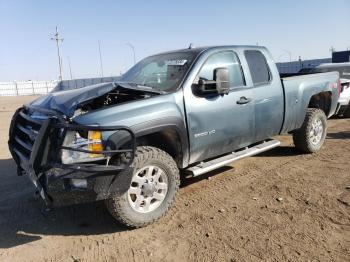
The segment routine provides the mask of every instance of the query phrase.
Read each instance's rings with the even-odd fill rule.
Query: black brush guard
[[[100,126],[78,125],[69,123],[62,115],[55,111],[31,106],[25,106],[17,110],[12,119],[10,127],[9,140],[9,149],[17,165],[18,175],[27,174],[30,179],[34,184],[47,205],[51,204],[52,200],[47,194],[45,186],[40,178],[45,172],[52,168],[66,169],[80,171],[88,173],[106,173],[115,174],[116,171],[120,171],[129,167],[133,161],[135,155],[136,145],[135,135],[130,128],[123,126]],[[130,149],[94,151],[80,149],[71,147],[63,146],[63,141],[67,131],[126,131],[130,136]],[[65,164],[61,163],[59,156],[61,150],[67,150],[93,154],[103,154],[107,158],[112,158],[119,154],[123,154],[128,153],[128,162],[120,165],[113,165],[93,163],[87,163]],[[33,118],[27,113],[37,112],[46,116],[42,121],[37,118]],[[67,174],[62,174],[59,178],[63,177]],[[51,138],[55,135],[55,139]]]

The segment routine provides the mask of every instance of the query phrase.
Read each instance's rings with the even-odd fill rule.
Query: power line
[[[51,39],[51,40],[56,41],[57,49],[58,61],[59,67],[59,71],[60,75],[59,76],[59,80],[61,81],[63,80],[62,67],[62,62],[60,52],[60,43],[63,42],[64,39],[60,37],[58,30],[58,28],[56,25],[56,34]]]

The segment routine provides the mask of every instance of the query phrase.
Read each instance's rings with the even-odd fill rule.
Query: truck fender
[[[187,132],[185,124],[181,118],[175,117],[165,117],[141,123],[130,127],[135,134],[137,142],[137,145],[146,145],[158,147],[171,155],[177,163],[179,168],[184,168],[188,165],[189,157],[189,145]],[[130,137],[126,132],[121,131],[117,131],[108,137],[106,147],[110,149],[116,149],[120,148],[128,142]],[[170,145],[176,148],[176,152],[171,152],[174,150],[167,150],[167,145]]]

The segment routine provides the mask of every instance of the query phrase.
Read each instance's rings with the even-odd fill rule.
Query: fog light
[[[87,180],[85,179],[70,179],[70,185],[75,188],[82,189],[87,189]]]

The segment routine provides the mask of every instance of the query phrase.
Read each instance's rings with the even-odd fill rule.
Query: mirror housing
[[[228,94],[229,92],[230,87],[229,82],[229,72],[227,68],[216,68],[213,73],[214,75],[214,80],[206,80],[200,79],[198,82],[199,92],[203,94],[214,93],[221,95]]]
[[[218,94],[227,94],[229,93],[230,85],[229,76],[229,72],[228,68],[218,68],[214,70],[214,74],[216,85],[216,89]]]

